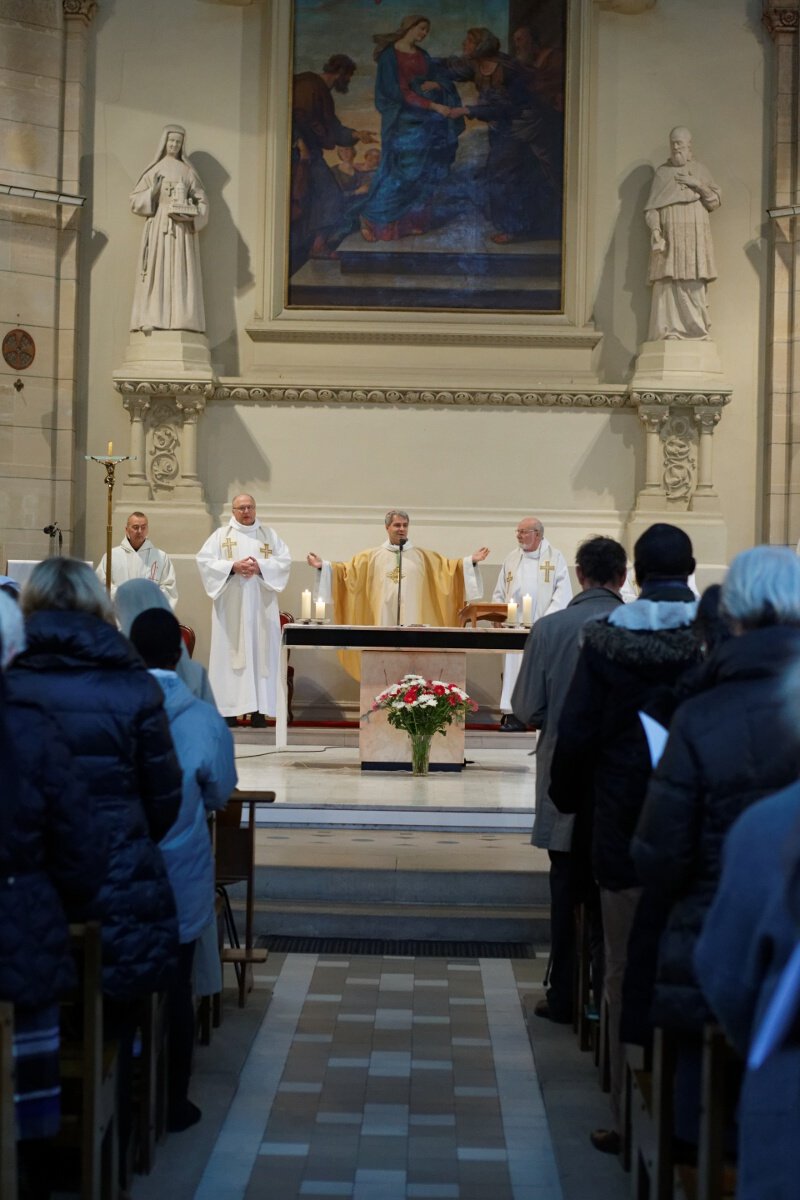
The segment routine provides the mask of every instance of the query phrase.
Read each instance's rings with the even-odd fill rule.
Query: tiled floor
[[[561,1192],[543,1104],[519,1000],[517,981],[509,959],[463,960],[364,957],[348,960],[291,954],[283,962],[270,1005],[240,1081],[239,1089],[196,1194],[199,1200],[348,1196],[360,1200],[450,1197],[477,1200],[560,1200]]]

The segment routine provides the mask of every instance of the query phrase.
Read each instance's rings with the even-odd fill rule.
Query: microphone
[[[403,574],[402,567],[402,557],[403,549],[408,540],[407,538],[399,538],[396,544],[398,549],[398,586],[397,609],[396,623],[399,628],[401,625],[401,605],[402,583]]]
[[[58,538],[58,555],[61,555],[63,544],[63,534],[57,522],[53,521],[50,525],[44,527],[42,532],[50,537],[50,548],[49,552],[50,556],[54,556],[55,546],[55,539]]]

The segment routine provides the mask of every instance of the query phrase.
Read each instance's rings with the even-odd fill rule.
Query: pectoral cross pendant
[[[260,547],[263,557],[267,559],[272,556],[272,552],[269,543],[264,542]]]
[[[549,583],[550,579],[550,575],[554,572],[555,568],[554,564],[548,560],[540,566],[540,570],[545,571],[545,584]]]
[[[221,543],[221,547],[225,554],[225,558],[230,561],[234,556],[233,551],[237,544],[236,540],[228,537]]]

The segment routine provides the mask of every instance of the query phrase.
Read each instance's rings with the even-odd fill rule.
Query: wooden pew
[[[104,1040],[101,947],[100,924],[92,922],[85,925],[70,925],[70,941],[79,972],[79,990],[72,1003],[74,1021],[62,1020],[61,1070],[62,1090],[62,1127],[55,1146],[79,1149],[81,1168],[81,1200],[118,1200],[118,1156],[116,1114],[117,1046]],[[81,1031],[77,1036],[70,1036],[70,1024]],[[64,1003],[61,1013],[68,1016],[69,1001]]]
[[[9,1200],[16,1200],[18,1192],[17,1188],[16,1127],[14,1100],[14,1061],[13,1054],[14,1012],[12,1003],[2,1001],[0,1005],[0,1196]]]
[[[134,1115],[133,1150],[135,1171],[141,1174],[149,1174],[154,1166],[156,1144],[166,1138],[168,1094],[168,1041],[166,1003],[166,993],[150,993],[142,1003],[141,1048],[134,1075]]]
[[[239,1007],[244,1007],[247,994],[252,988],[252,964],[266,962],[267,951],[253,946],[253,929],[255,870],[255,803],[270,803],[275,801],[275,792],[259,790],[243,791],[235,790],[225,810],[217,815],[215,845],[216,883],[223,893],[225,901],[224,911],[229,945],[222,947],[222,963],[233,963],[236,974],[239,994]],[[246,884],[244,942],[240,937],[227,893],[227,887],[242,882]],[[248,805],[247,823],[242,826],[242,812],[244,804]]]
[[[653,1037],[652,1060],[640,1065],[632,1051],[628,1054],[627,1086],[630,1090],[626,1111],[630,1149],[631,1193],[633,1200],[673,1200],[675,1172],[672,1153],[673,1133],[673,1089],[676,1054],[673,1040],[665,1030],[656,1027]]]

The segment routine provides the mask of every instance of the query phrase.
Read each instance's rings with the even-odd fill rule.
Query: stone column
[[[765,383],[766,417],[765,441],[767,453],[764,526],[762,535],[771,543],[795,545],[800,535],[800,345],[800,334],[795,299],[800,287],[800,260],[798,254],[798,216],[788,216],[770,220],[772,272],[768,309],[768,370]],[[800,126],[798,107],[800,100],[800,0],[764,0],[763,19],[774,43],[772,159],[770,208],[800,204],[800,167],[796,156]]]
[[[639,416],[644,425],[646,433],[645,483],[637,499],[637,509],[661,509],[665,507],[666,498],[663,485],[663,455],[661,439],[661,431],[668,417],[668,410],[656,403],[639,404]]]
[[[150,407],[150,397],[136,395],[128,395],[123,398],[123,405],[129,413],[131,420],[130,443],[130,461],[125,485],[126,491],[132,494],[134,490],[141,491],[145,499],[149,497],[150,492],[146,474],[146,456],[145,417]]]
[[[712,439],[714,429],[721,419],[721,412],[720,408],[698,407],[694,411],[693,417],[699,433],[696,487],[691,502],[691,510],[696,511],[720,511],[719,498],[713,484],[713,446]]]

